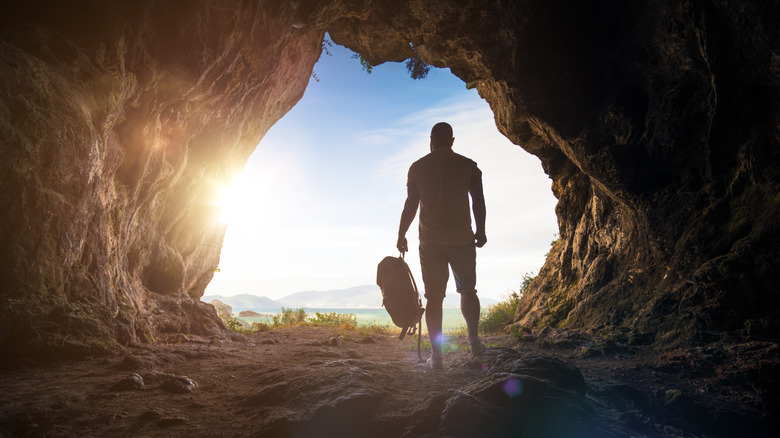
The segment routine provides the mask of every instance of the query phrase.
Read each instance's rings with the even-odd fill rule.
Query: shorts
[[[449,270],[451,267],[456,285],[456,292],[461,293],[476,293],[476,248],[474,244],[456,245],[444,245],[420,243],[419,250],[423,282],[425,287],[425,295],[426,299],[433,297],[444,297],[449,276]]]

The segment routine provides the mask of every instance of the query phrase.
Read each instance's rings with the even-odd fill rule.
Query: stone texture
[[[262,8],[255,2],[116,2],[73,3],[31,2],[6,13],[2,41],[2,101],[0,127],[4,140],[0,202],[3,211],[0,274],[2,289],[0,340],[35,353],[56,349],[73,355],[110,350],[116,345],[151,341],[167,331],[206,335],[225,331],[212,306],[198,301],[217,266],[225,226],[218,221],[217,193],[242,167],[266,130],[301,97],[319,51],[323,31],[296,32],[291,26],[295,10],[286,2],[264,3]]]
[[[81,355],[115,349],[118,345],[152,341],[168,331],[208,335],[225,331],[212,306],[198,301],[218,264],[224,230],[213,202],[218,188],[240,170],[266,130],[299,100],[320,52],[324,31],[373,62],[400,61],[412,55],[410,41],[425,62],[449,68],[491,104],[498,128],[511,140],[537,156],[554,183],[561,237],[518,308],[518,325],[628,329],[651,336],[659,346],[703,342],[727,336],[777,336],[778,332],[778,125],[778,2],[608,1],[378,1],[118,1],[74,2],[29,1],[5,9],[0,40],[0,133],[3,139],[0,167],[0,314],[0,344],[29,355]]]

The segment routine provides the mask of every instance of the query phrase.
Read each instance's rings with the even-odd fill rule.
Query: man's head
[[[433,126],[430,136],[431,140],[430,144],[431,150],[442,148],[451,148],[453,144],[454,140],[452,127],[448,123],[440,122]]]

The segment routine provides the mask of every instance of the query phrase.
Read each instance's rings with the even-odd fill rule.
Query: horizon
[[[227,296],[217,294],[201,296],[201,301],[210,302],[215,298],[227,304],[235,300],[243,301],[248,298],[273,301],[279,305],[267,306],[244,306],[228,304],[232,307],[243,309],[276,309],[282,307],[313,309],[383,309],[380,288],[375,285],[366,284],[343,289],[321,290],[311,290],[295,292],[275,299],[262,295],[247,293],[240,293],[235,295]],[[306,295],[316,295],[321,294],[325,296],[335,293],[347,292],[353,290],[361,290],[360,296],[372,293],[371,304],[365,304],[354,306],[347,305],[342,301],[334,300],[335,305],[300,302],[284,302],[295,296],[304,296],[295,298],[299,300],[322,298],[323,297],[306,297]],[[460,301],[456,292],[445,296],[444,308],[451,309],[460,309]],[[497,304],[499,300],[489,297],[481,297],[483,307]],[[354,302],[356,296],[352,295],[344,298],[348,301]]]
[[[398,256],[395,246],[399,219],[406,194],[406,173],[412,162],[428,153],[429,128],[438,121],[446,120],[454,127],[455,151],[476,161],[483,173],[487,211],[487,244],[477,252],[477,286],[480,296],[498,300],[519,288],[524,274],[537,274],[558,230],[550,179],[544,173],[539,159],[516,146],[497,131],[490,106],[447,69],[432,68],[426,79],[411,80],[402,63],[386,63],[374,67],[371,75],[363,71],[358,60],[351,58],[353,52],[334,43],[313,68],[318,80],[312,77],[302,99],[268,131],[247,163],[233,194],[224,196],[234,200],[225,207],[225,220],[229,220],[218,268],[204,295],[233,296],[246,293],[273,299],[303,291],[325,291],[374,284],[377,264],[387,255]],[[417,218],[407,234],[411,250],[405,257],[422,292],[423,287],[416,247]],[[447,294],[456,293],[451,277]]]

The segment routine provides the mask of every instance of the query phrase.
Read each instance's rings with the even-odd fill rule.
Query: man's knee
[[[445,297],[444,294],[430,294],[426,293],[425,296],[427,303],[430,304],[441,306]]]

